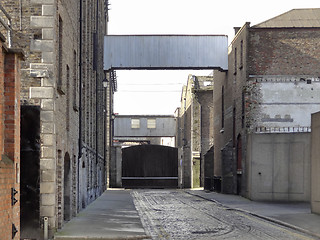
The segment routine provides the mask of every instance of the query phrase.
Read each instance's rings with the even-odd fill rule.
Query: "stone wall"
[[[226,86],[228,85],[227,78],[227,73],[216,70],[214,72],[213,103],[214,107],[215,106],[213,115],[214,119],[213,123],[214,147],[214,176],[221,177],[221,150],[230,139],[230,136],[225,135],[226,126],[224,114],[226,102],[225,98],[231,97],[230,95],[231,93]],[[222,97],[222,92],[224,93]]]
[[[106,27],[106,11],[104,1],[81,1],[73,0],[69,1],[55,0],[23,0],[21,1],[0,1],[12,17],[13,37],[13,46],[22,48],[25,53],[25,59],[21,68],[21,105],[26,106],[33,106],[40,107],[39,140],[40,146],[39,181],[40,199],[34,199],[39,202],[38,231],[43,223],[43,217],[49,217],[50,235],[80,210],[84,208],[104,191],[106,182],[105,175],[105,131],[105,123],[103,115],[106,108],[106,90],[101,86],[104,78],[102,55],[97,54],[103,51],[103,37]],[[35,237],[25,235],[26,239]],[[80,5],[82,10],[80,15]],[[80,22],[82,28],[80,32]]]
[[[195,76],[189,75],[187,85],[183,87],[181,98],[181,107],[178,112],[179,116],[177,121],[178,123],[177,145],[180,149],[182,153],[182,169],[183,187],[187,188],[192,187],[199,187],[204,185],[204,175],[205,169],[204,156],[213,144],[213,116],[212,99],[213,89],[211,76]]]
[[[221,150],[222,158],[222,173],[221,178],[222,176],[221,189],[222,193],[229,194],[237,194],[237,172],[235,159],[235,155],[234,151],[233,144],[234,143],[230,142]]]
[[[200,129],[201,143],[200,149],[201,149],[200,153],[201,167],[201,178],[200,182],[201,186],[204,186],[205,170],[205,155],[210,149],[214,144],[213,143],[213,98],[212,93],[213,95],[213,90],[209,90],[211,91],[201,91],[198,93],[196,93],[197,99],[201,107],[200,120],[201,118],[201,125]]]

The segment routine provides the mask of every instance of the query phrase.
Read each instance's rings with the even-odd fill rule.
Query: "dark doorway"
[[[207,190],[213,191],[214,189],[214,185],[213,181],[214,177],[214,163],[213,165],[214,157],[214,147],[212,146],[208,152],[204,155],[204,162],[205,166],[204,171],[204,189]]]
[[[178,152],[177,148],[158,145],[141,145],[139,146],[130,147],[122,149],[122,186],[128,188],[178,188]]]
[[[71,177],[70,175],[71,171],[70,167],[71,167],[70,157],[69,153],[66,153],[64,157],[64,221],[69,221],[71,218]]]
[[[40,216],[39,212],[40,192],[40,108],[35,106],[21,106],[21,138],[20,136],[21,144],[20,151],[21,163],[20,182],[21,200],[20,204],[21,218],[21,238],[37,238],[40,233]]]

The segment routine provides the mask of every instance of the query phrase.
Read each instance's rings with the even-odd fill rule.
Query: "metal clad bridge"
[[[104,70],[108,71],[112,69],[199,69],[215,69],[228,70],[228,41],[227,36],[223,35],[108,35],[104,37]]]

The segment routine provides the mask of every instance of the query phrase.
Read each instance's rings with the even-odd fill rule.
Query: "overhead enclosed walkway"
[[[224,71],[228,70],[228,38],[224,35],[107,35],[104,39],[104,71],[123,69],[148,69],[146,70],[159,69],[220,69]]]

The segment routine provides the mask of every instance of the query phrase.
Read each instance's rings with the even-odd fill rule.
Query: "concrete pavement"
[[[141,223],[140,218],[136,209],[129,191],[125,190],[108,190],[96,200],[69,222],[65,224],[63,228],[55,234],[54,239],[57,240],[77,240],[86,239],[95,240],[114,239],[112,240],[121,239],[149,239],[150,237],[146,236],[144,229]]]
[[[146,235],[145,231],[141,223],[139,215],[134,205],[130,190],[107,190],[107,191],[69,222],[65,224],[63,228],[56,233],[54,237],[55,240],[75,240],[88,239],[92,240],[117,239],[150,239],[151,237]],[[320,215],[312,214],[310,210],[310,203],[261,202],[251,201],[238,195],[229,195],[212,192],[207,192],[203,190],[184,190],[185,192],[217,203],[225,207],[233,210],[245,212],[258,217],[298,230],[316,237],[320,239]]]
[[[294,229],[311,235],[316,237],[320,239],[320,215],[312,214],[310,208],[310,203],[292,202],[294,203],[286,202],[262,202],[252,201],[237,195],[222,194],[213,192],[207,192],[203,190],[184,190],[190,194],[195,195],[208,200],[213,201],[227,208],[233,209],[239,211],[245,212],[250,214]]]

